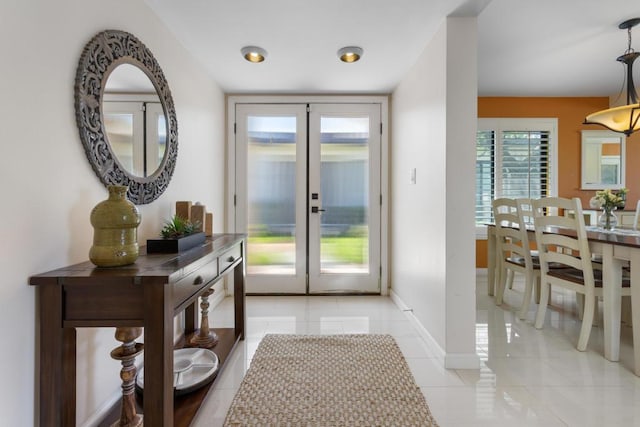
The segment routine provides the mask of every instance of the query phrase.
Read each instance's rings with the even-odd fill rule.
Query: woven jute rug
[[[437,426],[423,395],[416,384],[407,364],[395,340],[389,335],[267,335],[262,340],[226,416],[224,426]]]

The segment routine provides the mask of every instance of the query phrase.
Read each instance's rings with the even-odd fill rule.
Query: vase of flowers
[[[609,189],[597,191],[595,196],[591,198],[590,203],[591,207],[602,209],[602,213],[598,219],[598,225],[605,230],[612,230],[617,226],[618,220],[614,212],[618,208],[625,208],[627,188],[623,188],[616,193]]]
[[[618,217],[612,212],[614,211],[603,207],[603,212],[598,218],[598,225],[605,230],[613,230],[617,226],[618,222]]]

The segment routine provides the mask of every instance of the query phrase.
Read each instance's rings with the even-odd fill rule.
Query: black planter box
[[[167,239],[151,239],[147,240],[147,254],[160,253],[176,253],[188,250],[205,242],[206,237],[204,231],[179,238]]]

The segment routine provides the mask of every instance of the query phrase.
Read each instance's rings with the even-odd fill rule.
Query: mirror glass
[[[625,135],[611,131],[600,131],[586,130],[582,132],[582,143],[581,148],[582,152],[581,185],[581,189],[619,189],[625,187]]]
[[[85,45],[77,68],[75,86],[75,109],[80,138],[86,155],[95,173],[104,185],[122,185],[128,187],[127,198],[136,204],[150,203],[159,197],[168,187],[177,161],[178,143],[177,119],[172,96],[162,69],[148,48],[132,34],[117,30],[106,30],[97,34]]]
[[[116,67],[108,77],[102,102],[104,123],[108,141],[117,160],[124,169],[133,175],[139,177],[145,177],[153,175],[159,168],[166,152],[167,124],[159,97],[152,83],[142,70],[131,64],[121,64]]]

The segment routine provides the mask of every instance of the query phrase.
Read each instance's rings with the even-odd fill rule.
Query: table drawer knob
[[[234,262],[235,260],[234,256],[230,256],[229,258],[228,256],[227,262]]]
[[[202,276],[197,276],[194,281],[193,284],[194,285],[199,285],[203,284],[204,280],[203,280]]]

